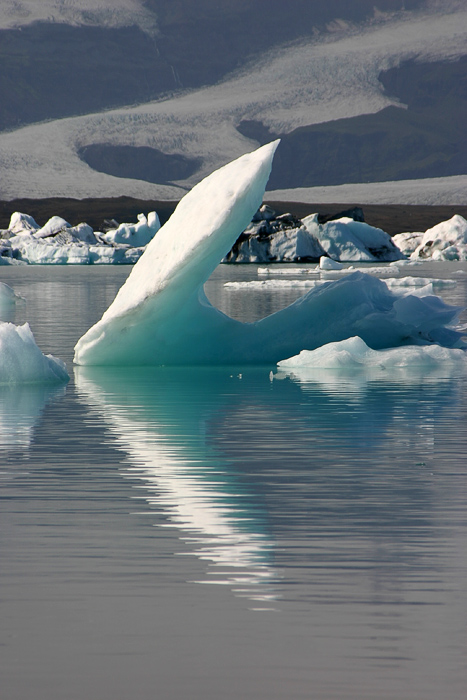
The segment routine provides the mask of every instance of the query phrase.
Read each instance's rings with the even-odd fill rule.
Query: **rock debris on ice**
[[[467,261],[467,220],[459,215],[454,215],[452,218],[437,225],[427,230],[420,238],[417,245],[410,256],[411,260],[456,261]]]

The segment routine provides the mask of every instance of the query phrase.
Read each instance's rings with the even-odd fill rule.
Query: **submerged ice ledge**
[[[404,345],[438,343],[449,346],[461,345],[461,334],[447,327],[453,323],[460,309],[446,305],[439,297],[394,294],[382,281],[358,272],[314,288],[290,306],[255,323],[241,323],[227,316],[211,305],[205,295],[203,285],[251,220],[261,203],[278,142],[273,142],[224,166],[197,185],[182,199],[172,216],[152,240],[103,317],[78,342],[75,348],[75,363],[84,365],[231,365],[240,363],[263,364],[275,363],[300,352],[357,335],[374,349]]]

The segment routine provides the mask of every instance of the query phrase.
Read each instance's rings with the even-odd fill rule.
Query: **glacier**
[[[359,272],[320,285],[288,307],[253,323],[242,323],[229,317],[211,305],[204,292],[203,285],[251,220],[261,203],[278,140],[237,159],[211,174],[195,187],[182,199],[171,217],[149,244],[103,317],[83,335],[76,344],[74,362],[79,365],[233,365],[241,363],[260,364],[274,363],[306,349],[314,349],[324,344],[358,335],[373,349],[412,344],[424,345],[435,342],[449,346],[461,346],[461,334],[447,325],[454,323],[460,309],[447,305],[435,295],[422,296],[394,294],[382,281]]]

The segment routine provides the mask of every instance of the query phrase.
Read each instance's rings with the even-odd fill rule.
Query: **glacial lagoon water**
[[[2,268],[0,278],[27,300],[4,320],[30,323],[39,347],[66,361],[72,378],[67,388],[0,388],[1,579],[0,678],[2,700],[238,700],[302,700],[463,700],[467,690],[467,378],[440,371],[433,375],[407,371],[391,376],[321,374],[317,377],[277,374],[274,367],[121,369],[72,367],[74,342],[99,318],[130,271],[127,267],[34,267]],[[206,288],[211,300],[235,317],[250,321],[292,301],[302,291],[234,291],[223,288],[223,281],[256,279],[256,266],[220,266]],[[467,265],[438,263],[411,269],[410,274],[457,279],[457,286],[439,291],[448,302],[467,305]]]

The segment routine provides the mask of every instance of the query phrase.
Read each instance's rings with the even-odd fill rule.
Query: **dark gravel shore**
[[[72,226],[84,221],[96,230],[101,230],[106,219],[114,219],[120,223],[137,221],[137,214],[156,210],[162,223],[168,219],[178,202],[134,199],[129,197],[79,199],[62,198],[34,199],[20,199],[9,201],[0,201],[0,229],[8,228],[11,215],[15,210],[33,216],[39,225],[43,225],[52,215],[64,217]],[[363,210],[366,222],[373,226],[381,228],[391,235],[406,231],[422,231],[450,218],[455,214],[459,214],[467,218],[467,206],[381,205],[343,204],[311,204],[292,202],[276,202],[264,200],[279,213],[291,212],[300,218],[315,212],[331,216],[341,211],[347,210],[355,206],[360,206]]]

